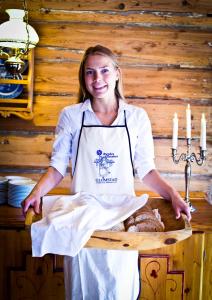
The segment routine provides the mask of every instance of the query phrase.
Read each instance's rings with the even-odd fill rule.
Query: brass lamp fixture
[[[28,24],[28,12],[26,8],[26,4],[25,0],[23,0],[24,10],[18,9],[7,9],[6,12],[9,16],[9,21],[4,22],[0,26],[0,55],[8,58],[5,61],[5,65],[9,72],[14,75],[22,73],[24,68],[24,64],[23,57],[28,53],[30,49],[35,47],[39,40],[39,38],[36,32],[32,26]],[[9,55],[5,49],[10,49]]]

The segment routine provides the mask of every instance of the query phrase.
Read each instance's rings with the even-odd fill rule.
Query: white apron
[[[134,195],[134,182],[132,160],[132,156],[130,144],[130,138],[127,126],[125,112],[124,110],[124,118],[123,125],[119,126],[84,125],[84,112],[83,115],[82,124],[79,138],[78,147],[72,185],[72,191],[75,193],[82,191],[98,194],[125,194]],[[105,250],[99,249],[84,248],[74,257],[65,256],[64,263],[66,298],[68,300],[133,300],[137,299],[139,292],[138,251]]]

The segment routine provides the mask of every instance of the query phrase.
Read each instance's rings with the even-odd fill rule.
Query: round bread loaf
[[[164,231],[164,225],[162,221],[161,222],[161,217],[157,209],[157,213],[155,213],[149,205],[145,205],[145,206],[139,209],[132,215],[124,221],[125,229],[126,231],[131,232],[159,232]]]

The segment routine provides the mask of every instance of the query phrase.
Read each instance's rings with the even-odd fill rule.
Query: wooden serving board
[[[176,221],[175,215],[170,202],[157,198],[153,198],[148,200],[152,208],[158,208],[161,215],[162,220],[165,226],[165,232],[128,232],[106,231],[95,231],[85,246],[89,248],[115,249],[124,250],[149,250],[159,248],[173,244],[183,240],[191,236],[192,232],[191,226],[187,219],[186,215],[182,215],[180,219]],[[35,215],[33,210],[29,209],[26,216],[25,223],[26,226],[30,226],[34,222],[38,221],[41,217],[41,215]]]

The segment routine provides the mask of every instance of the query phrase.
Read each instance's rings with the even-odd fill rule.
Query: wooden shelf
[[[5,118],[12,116],[10,115],[15,115],[23,119],[27,120],[31,120],[33,117],[33,91],[34,69],[34,50],[32,49],[29,53],[27,57],[28,61],[28,70],[26,75],[23,75],[23,79],[0,79],[0,85],[3,84],[20,84],[24,86],[24,91],[20,98],[15,99],[13,98],[9,99],[11,98],[3,99],[5,98],[0,98],[0,116],[4,117]],[[26,94],[26,98],[24,98],[25,96]]]
[[[2,79],[1,77],[0,82],[0,84],[21,84],[26,85],[30,82],[28,80],[22,79]]]

